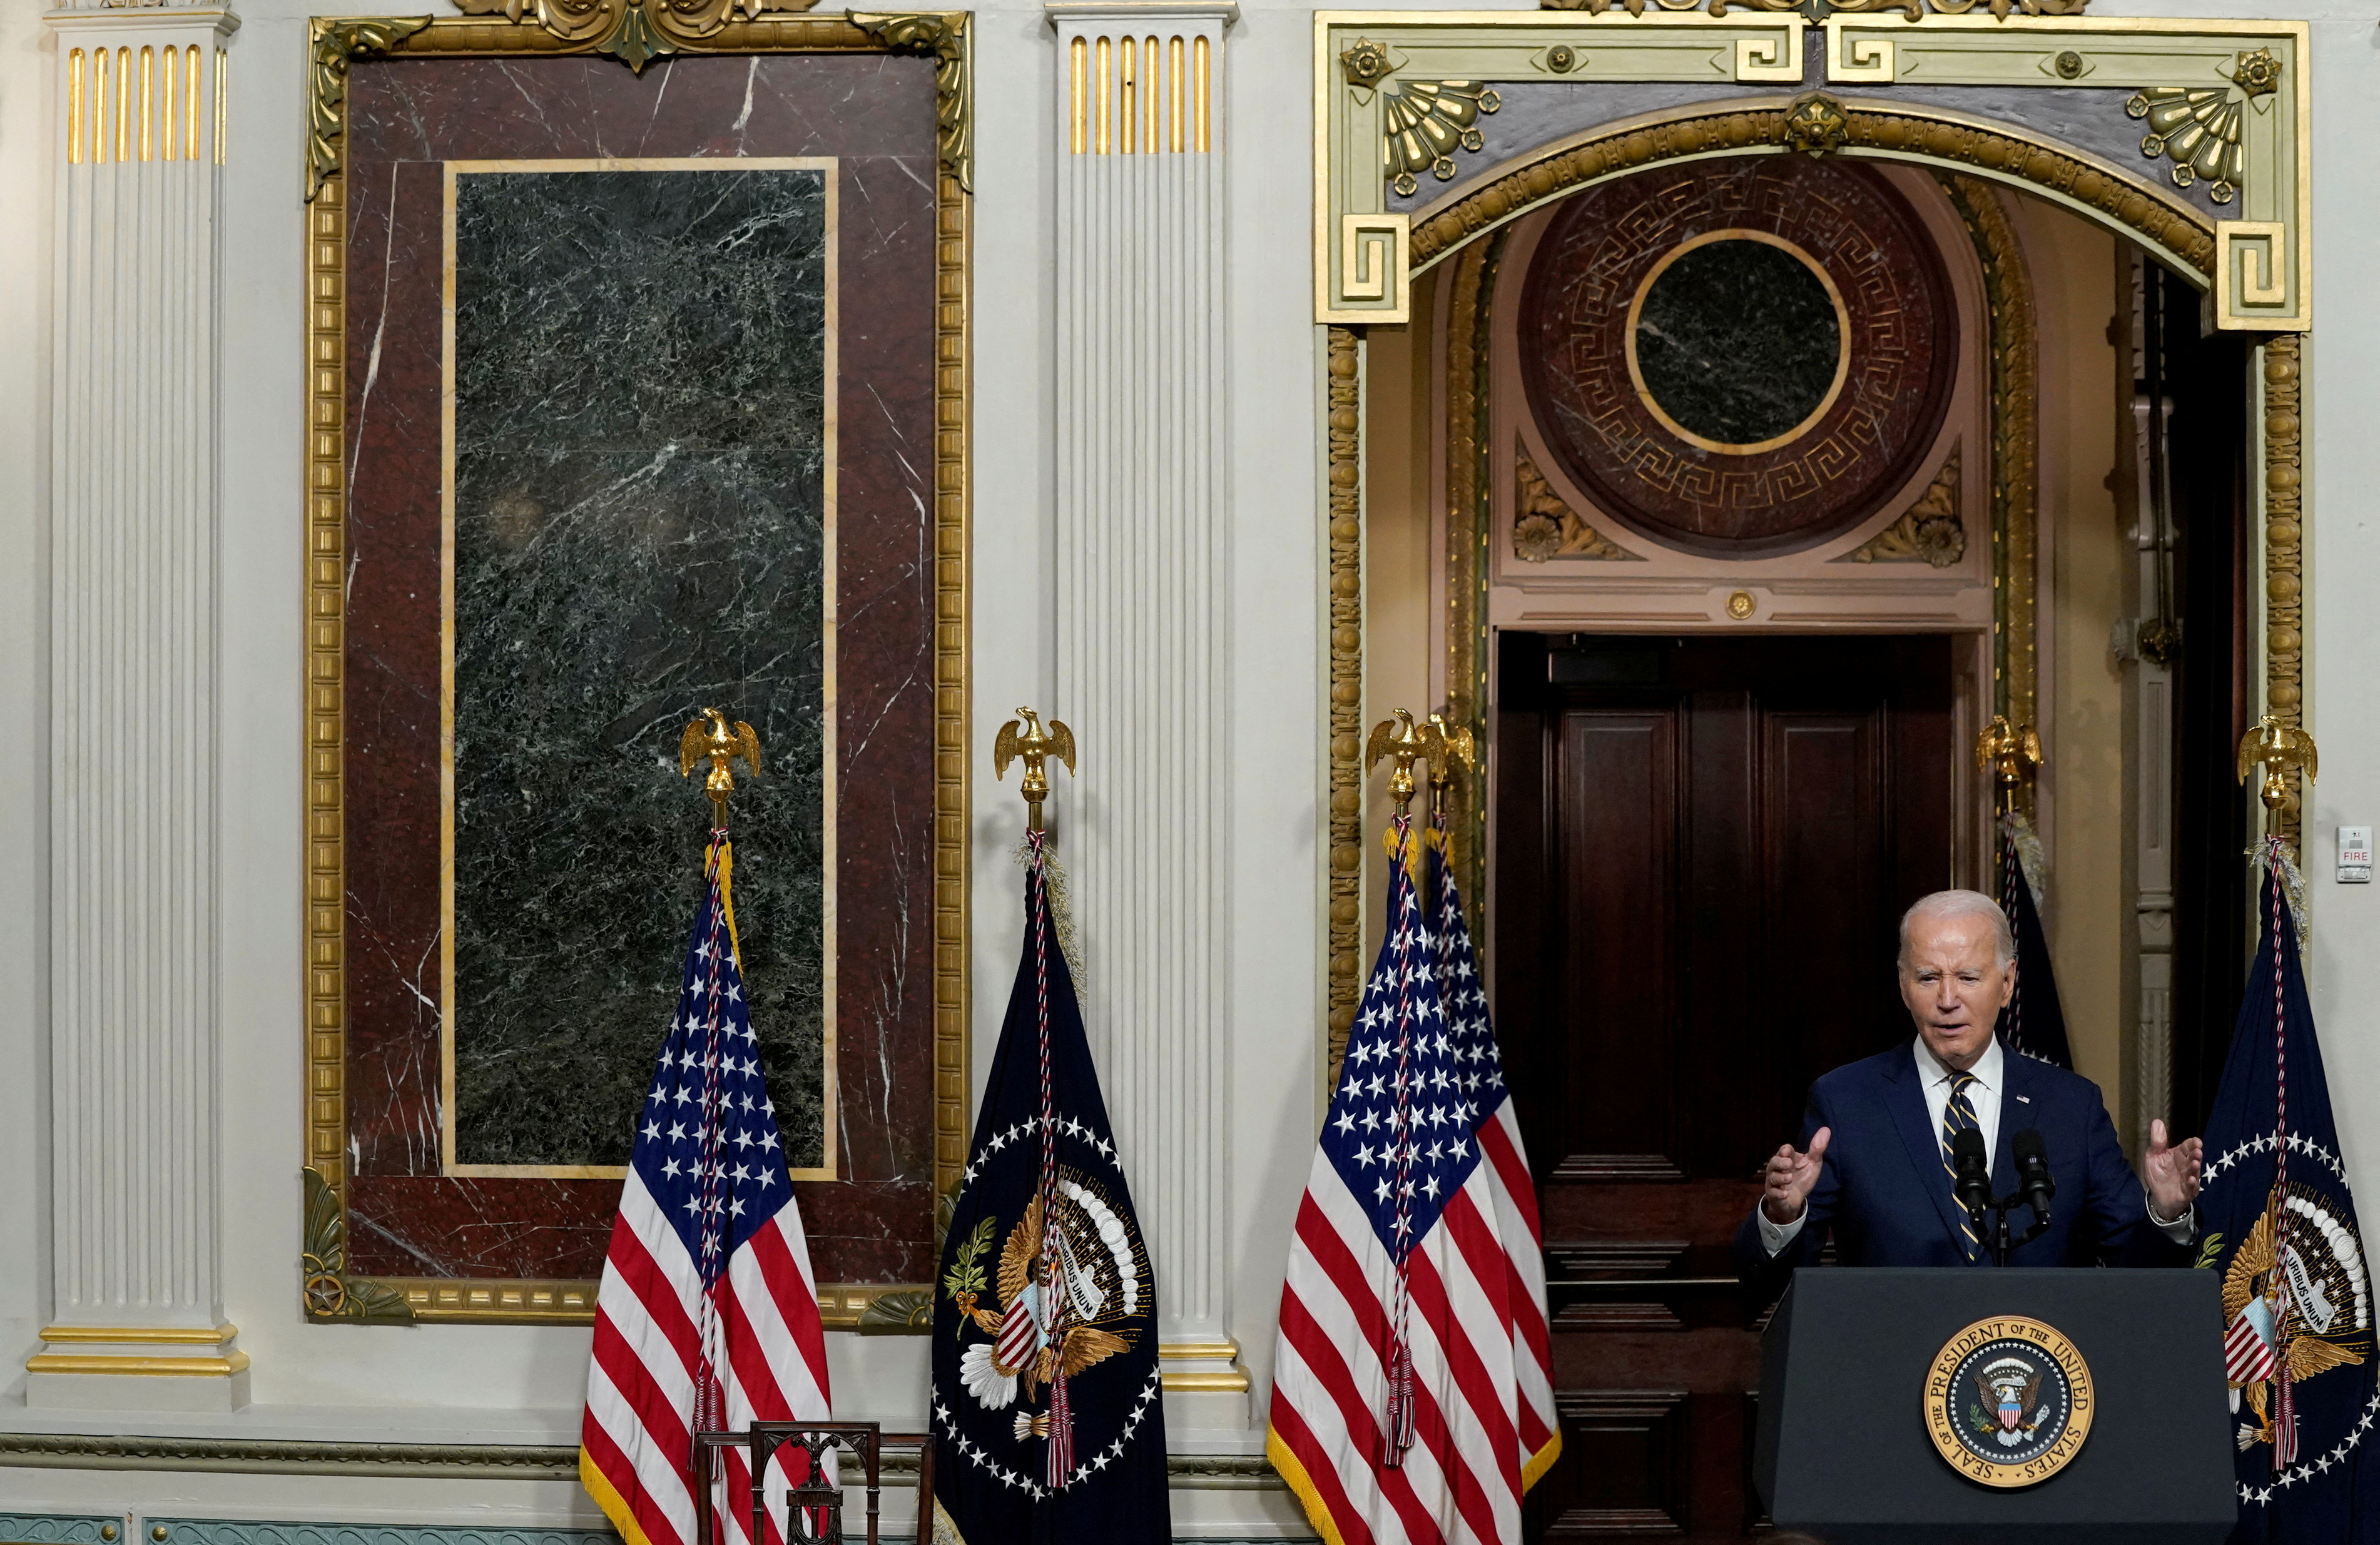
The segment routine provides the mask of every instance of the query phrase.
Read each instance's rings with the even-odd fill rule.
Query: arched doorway
[[[2221,580],[2240,585],[2252,539],[2280,585],[2258,619],[2236,608],[2226,694],[2294,706],[2295,444],[2265,443],[2258,465],[2242,463],[2252,412],[2295,433],[2297,338],[2265,337],[2253,345],[2260,402],[2207,389],[2224,356],[2180,344],[2177,302],[2220,268],[2218,221],[2078,151],[1924,104],[1805,97],[1709,101],[1634,116],[1517,152],[1410,217],[1411,314],[1405,337],[1334,329],[1330,341],[1334,754],[1333,981],[1361,955],[1369,810],[1348,731],[1393,706],[1437,706],[1494,736],[1493,791],[1463,811],[1470,897],[1489,897],[1492,948],[1528,964],[1496,980],[1504,1041],[1570,1037],[1524,1079],[1587,1137],[1541,1118],[1530,1137],[1547,1207],[1558,1333],[1573,1338],[1562,1398],[1572,1475],[1548,1477],[1534,1513],[1565,1538],[1677,1530],[1692,1538],[1740,1538],[1754,1522],[1742,1479],[1755,1334],[1711,1262],[1711,1238],[1749,1204],[1748,1166],[1733,1164],[1763,1102],[1794,1104],[1810,1068],[1769,1067],[1680,1008],[1710,974],[1679,955],[1697,902],[1717,897],[1718,931],[1778,867],[1760,852],[1698,873],[1687,745],[1738,732],[1743,766],[1703,763],[1755,818],[1782,800],[1780,829],[1852,842],[1754,777],[1764,733],[1867,744],[1867,836],[1885,839],[1869,869],[1938,868],[1922,886],[1975,879],[1985,839],[1978,786],[1959,779],[1980,716],[2043,713],[2081,646],[2055,585],[2081,479],[2043,462],[2042,415],[2072,411],[2072,351],[2043,350],[2035,308],[2064,301],[2054,338],[2081,335],[2070,293],[2031,294],[2026,205],[1998,189],[2021,189],[2096,240],[2108,313],[2089,319],[2107,390],[2094,405],[2107,469],[2138,354],[2191,378],[2179,411],[2225,422],[2241,497],[2223,513],[2241,547]],[[1907,469],[1872,508],[1841,499],[1720,555],[1694,513],[1632,500],[1562,439],[1538,356],[1524,357],[1534,272],[1567,202],[1658,170],[1726,181],[1718,164],[1806,151],[1862,162],[1923,211],[1951,275],[1968,372]],[[1622,317],[1661,308],[1651,288],[1719,233],[1711,223],[1661,240],[1633,204],[1599,221],[1644,232],[1637,265],[1605,276]],[[1606,797],[1635,765],[1645,798],[1615,827],[1613,798],[1577,813],[1605,825],[1576,842],[1558,813],[1567,738]],[[1678,416],[1640,359],[1605,359],[1616,389],[1682,439],[1728,440]],[[1508,981],[1531,974],[1570,1010],[1620,977],[1588,1030],[1535,1022]],[[2126,1039],[2109,1104],[2180,1112],[2189,1090],[2150,1088]],[[1515,887],[1514,846],[1560,856],[1566,841],[1597,861]],[[1937,784],[1933,813],[1890,806],[1897,768]],[[1397,501],[1427,511],[1416,588],[1415,549],[1384,524]],[[1784,438],[1830,410],[1808,361],[1806,415],[1731,445]],[[1647,875],[1613,875],[1620,827],[1669,843],[1639,843]],[[1427,467],[1399,470],[1396,437],[1430,436]],[[2249,681],[2251,632],[2279,644]],[[1788,1056],[1851,1055],[1795,1034]],[[1817,680],[1846,702],[1789,700]],[[1740,702],[1698,723],[1696,698]],[[2252,345],[2223,344],[2238,380]],[[2111,521],[2134,490],[2103,489]],[[1390,655],[1429,657],[1401,681]],[[1643,968],[1655,954],[1671,960],[1666,985]],[[1951,526],[1968,549],[1938,565]],[[1808,997],[1827,973],[1777,989]],[[1564,936],[1607,947],[1564,958]],[[1834,117],[1815,144],[1795,126]],[[1773,248],[1813,244],[1767,227]],[[1667,736],[1671,779],[1651,776]],[[1630,1015],[1671,1019],[1639,1032]]]

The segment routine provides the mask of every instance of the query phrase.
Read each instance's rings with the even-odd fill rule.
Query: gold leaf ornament
[[[300,1171],[305,1191],[305,1228],[301,1264],[303,1305],[309,1320],[385,1323],[412,1322],[414,1314],[401,1293],[383,1284],[348,1276],[346,1259],[346,1220],[341,1198],[319,1170],[309,1166]]]
[[[1788,112],[1783,126],[1783,141],[1788,151],[1820,157],[1840,149],[1849,139],[1849,119],[1840,103],[1823,92],[1809,92],[1797,99]]]
[[[1500,96],[1490,87],[1475,81],[1450,80],[1434,82],[1412,81],[1384,97],[1383,129],[1386,168],[1396,193],[1409,197],[1418,190],[1418,173],[1427,169],[1440,181],[1451,180],[1456,173],[1453,151],[1477,151],[1484,147],[1484,135],[1475,123],[1482,115],[1492,115],[1500,109]]]
[[[2172,163],[2168,175],[2175,187],[2186,189],[2201,180],[2210,183],[2209,195],[2217,205],[2228,205],[2236,198],[2244,176],[2244,153],[2241,143],[2245,102],[2223,88],[2147,88],[2131,95],[2125,106],[2130,117],[2145,120],[2149,130],[2141,142],[2142,154],[2150,159],[2168,158]]]

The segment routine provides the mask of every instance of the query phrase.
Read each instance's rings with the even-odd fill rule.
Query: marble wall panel
[[[592,1276],[600,1267],[616,1180],[448,1175],[440,1154],[440,352],[446,162],[710,157],[835,157],[839,192],[834,566],[835,848],[838,1180],[802,1183],[802,1207],[821,1280],[922,1280],[931,1251],[932,465],[935,162],[931,60],[868,54],[661,59],[638,77],[605,59],[359,60],[349,92],[347,430],[350,467],[346,799],[348,972],[347,1102],[351,1269],[380,1276]],[[547,658],[598,682],[602,649],[658,672],[667,646],[635,634],[671,609],[619,592],[636,548],[690,539],[710,556],[670,581],[701,584],[802,547],[805,515],[782,497],[791,439],[779,426],[734,449],[671,457],[686,482],[673,528],[582,541],[573,581],[546,588],[495,583],[508,537],[552,521],[554,501],[496,487],[531,463],[569,467],[572,489],[597,487],[601,451],[534,429],[620,401],[616,381],[520,392],[481,502],[458,501],[458,586]],[[610,792],[541,766],[536,784],[581,809],[503,860],[474,852],[470,816],[458,826],[458,875],[475,862],[522,864],[508,906],[531,904],[600,969],[570,976],[583,994],[613,972],[615,1036],[631,1041],[640,949],[674,960],[683,942],[705,809],[653,752],[675,729],[635,720],[654,694],[622,683],[601,722],[616,743]],[[491,1043],[523,1071],[465,1085],[464,1162],[601,1158],[601,1115],[567,1024],[586,1018],[560,1012]],[[770,778],[739,812],[739,919],[756,980],[764,939],[784,1018],[765,1032],[795,1044],[824,974],[801,961],[800,852],[802,780]],[[597,238],[598,212],[575,204],[511,278],[535,304],[592,319],[652,279],[661,247]],[[701,343],[681,311],[666,346],[705,355],[701,412],[751,399],[754,417],[786,416],[753,381],[800,325],[771,320]],[[478,981],[541,983],[564,963],[540,948],[473,962],[468,905],[458,938],[457,1029],[468,1048]],[[751,714],[776,773],[801,739]],[[800,606],[801,580],[779,573],[791,591],[740,615],[752,623]],[[522,688],[491,669],[492,734]],[[783,800],[793,838],[762,841],[769,799]],[[637,756],[650,767],[651,792],[624,795]],[[488,790],[528,763],[481,762]],[[456,769],[468,791],[475,761],[467,737]]]
[[[789,1167],[819,1167],[825,1158],[823,833],[826,657],[828,263],[832,168],[660,170],[671,163],[604,162],[565,172],[461,171],[454,179],[454,803],[453,1161],[467,1165],[625,1165],[652,1070],[652,1041],[677,996],[686,923],[701,898],[688,786],[674,777],[683,727],[706,705],[757,727],[767,769],[734,800],[737,929],[756,1031]]]

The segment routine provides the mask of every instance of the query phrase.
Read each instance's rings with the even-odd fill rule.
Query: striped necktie
[[[1971,1072],[1956,1072],[1951,1075],[1949,1096],[1945,1106],[1940,1135],[1944,1166],[1953,1189],[1954,1207],[1967,1260],[1972,1263],[1980,1260],[1981,1243],[1971,1218],[1963,1207],[1956,1204],[1956,1169],[1952,1155],[1952,1141],[1955,1133],[1980,1128],[1967,1092],[1977,1080]]]

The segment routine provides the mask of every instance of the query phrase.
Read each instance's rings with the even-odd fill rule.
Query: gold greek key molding
[[[2281,333],[2270,336],[2264,346],[2261,375],[2265,458],[2264,552],[2265,618],[2265,710],[2289,730],[2302,731],[2302,548],[2301,544],[2303,344],[2300,334]],[[2302,807],[2302,769],[2292,766],[2285,774],[2290,791],[2278,815],[2279,833],[2293,853],[2300,851]]]
[[[1619,547],[1580,516],[1553,489],[1524,450],[1516,453],[1515,517],[1512,531],[1512,546],[1516,556],[1528,562],[1543,562],[1556,556],[1610,561],[1644,561],[1643,557]]]
[[[1966,534],[1961,513],[1961,448],[1955,442],[1948,458],[1925,490],[1899,518],[1835,562],[1924,562],[1939,569],[1954,566],[1965,556]]]
[[[1835,99],[1844,117],[1842,149],[1875,150],[1932,161],[1947,168],[1972,167],[2074,199],[2208,273],[2214,261],[2214,223],[2193,211],[2161,199],[2055,145],[1973,123],[1937,118],[1904,105],[1862,99]],[[1721,104],[1684,109],[1658,123],[1636,121],[1550,147],[1513,165],[1505,175],[1414,226],[1410,250],[1415,268],[1426,267],[1475,237],[1544,201],[1595,180],[1673,159],[1786,144],[1791,103],[1754,107]]]
[[[1992,451],[1992,520],[1995,577],[1994,709],[2015,724],[2037,723],[2037,347],[2033,294],[2021,246],[1993,187],[1977,178],[1937,172],[1970,234],[1984,275],[1989,330]],[[2024,815],[2033,815],[2033,791],[2029,784],[2022,796]]]
[[[499,10],[485,17],[313,18],[309,78],[306,776],[307,1231],[306,1308],[310,1319],[589,1323],[594,1316],[592,1281],[349,1277],[345,1274],[346,1066],[344,694],[346,517],[346,91],[350,62],[371,54],[415,58],[514,58],[593,54],[598,46]],[[938,175],[936,188],[934,542],[935,563],[934,1185],[947,1192],[964,1168],[969,1130],[968,928],[971,441],[971,49],[965,11],[876,16],[771,16],[724,20],[713,32],[679,40],[682,52],[719,54],[927,53],[936,57]],[[844,1287],[828,1328],[858,1329],[868,1304],[905,1284]],[[337,1227],[317,1226],[317,1187]]]
[[[1329,868],[1329,936],[1327,1018],[1328,1077],[1334,1080],[1354,1020],[1360,990],[1362,839],[1364,802],[1362,701],[1361,356],[1358,334],[1351,328],[1331,327],[1327,339],[1328,525],[1330,618]]]

